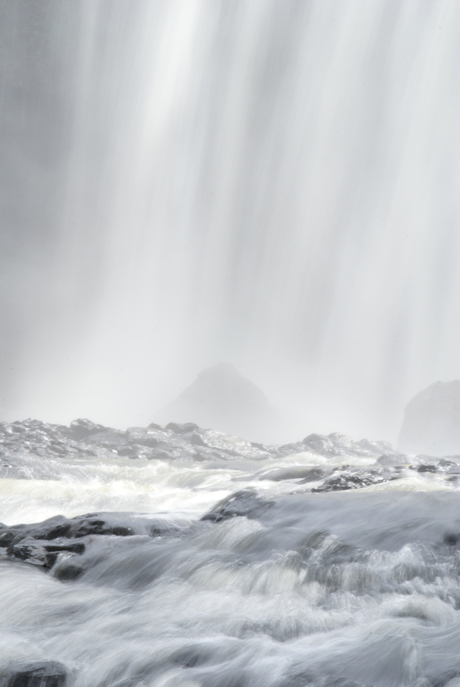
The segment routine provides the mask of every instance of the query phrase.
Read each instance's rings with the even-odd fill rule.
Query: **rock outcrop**
[[[410,400],[405,409],[404,418],[400,433],[399,442],[401,449],[408,452],[438,455],[460,454],[460,380],[455,380],[448,382],[437,382],[423,390]]]
[[[13,687],[64,687],[67,676],[65,667],[60,663],[53,661],[44,661],[42,662],[37,662],[20,665],[12,669],[9,674],[0,677],[0,686]]]
[[[90,513],[69,519],[59,515],[39,523],[7,526],[0,522],[0,554],[5,552],[7,558],[35,566],[46,572],[50,571],[53,576],[62,581],[74,580],[81,576],[100,554],[103,543],[109,539],[146,535],[152,538],[178,534],[180,527],[164,520],[127,513]]]
[[[263,392],[254,384],[242,375],[231,364],[221,363],[201,372],[193,383],[182,392],[177,399],[163,409],[162,414],[163,421],[186,422],[193,422],[203,427],[208,427],[258,441],[273,441],[276,434],[276,428],[280,423],[280,418],[277,412],[270,404]]]

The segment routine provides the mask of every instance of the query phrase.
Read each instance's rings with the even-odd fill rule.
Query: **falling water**
[[[264,388],[274,404],[311,430],[337,430],[394,437],[405,401],[417,390],[437,379],[460,377],[458,357],[460,326],[457,312],[458,268],[458,84],[460,12],[457,2],[265,0],[225,2],[204,0],[32,2],[3,0],[1,6],[3,121],[8,154],[3,164],[5,233],[4,284],[9,293],[1,308],[5,327],[3,413],[12,419],[26,415],[66,421],[82,414],[116,424],[148,421],[205,367],[221,360],[230,362]]]
[[[249,0],[0,0],[1,272],[0,579],[0,687],[459,687],[460,456],[405,455],[387,443],[357,436],[394,438],[407,397],[435,380],[460,377],[458,308],[459,64],[460,5],[453,0]],[[191,382],[204,367],[238,379],[272,418],[286,416],[284,443],[267,444],[252,436],[236,437],[172,417],[165,427],[154,422],[176,397],[189,399]]]

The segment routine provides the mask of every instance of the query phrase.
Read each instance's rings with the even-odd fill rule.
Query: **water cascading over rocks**
[[[384,442],[354,441],[344,435],[310,435],[286,445],[264,445],[189,423],[115,429],[83,419],[66,426],[31,420],[0,424],[0,590],[0,687],[166,687],[214,687],[218,684],[243,687],[390,687],[454,686],[460,677],[459,641],[460,459],[403,455]]]
[[[0,0],[0,287],[0,687],[459,687],[460,675],[460,456],[456,451],[442,457],[396,450],[386,442],[347,437],[392,436],[405,398],[432,379],[453,379],[460,375],[459,262],[460,112],[459,65],[460,3],[453,1],[311,0]],[[191,417],[155,416],[197,369],[228,359],[260,384],[281,411],[283,394],[297,428],[282,444],[260,443],[242,423],[241,410],[269,412],[259,392],[237,380],[226,398],[210,384],[204,429]],[[218,429],[223,415],[232,416],[239,437]],[[188,390],[197,407],[202,393]]]

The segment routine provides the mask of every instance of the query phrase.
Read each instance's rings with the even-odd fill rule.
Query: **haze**
[[[403,407],[413,394],[434,381],[460,378],[459,260],[460,146],[460,4],[455,0],[110,0],[0,0],[1,282],[1,420],[33,418],[66,423],[79,416],[118,427],[148,423],[205,368],[225,360],[260,387],[289,424],[292,441],[316,430],[395,440]]]

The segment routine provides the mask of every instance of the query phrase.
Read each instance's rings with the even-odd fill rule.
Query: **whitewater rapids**
[[[0,547],[0,684],[82,687],[182,687],[436,687],[460,685],[460,496],[459,492],[460,456],[437,458],[401,455],[387,444],[314,435],[286,446],[264,446],[192,425],[151,426],[122,432],[79,420],[67,428],[29,420],[0,426]],[[24,665],[61,666],[62,675],[13,682]]]

